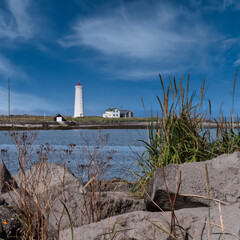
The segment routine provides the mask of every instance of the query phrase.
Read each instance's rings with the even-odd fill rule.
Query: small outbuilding
[[[120,110],[120,117],[123,118],[131,118],[135,115],[134,114],[132,111],[128,110]]]
[[[58,113],[59,114],[55,115],[54,120],[56,122],[62,122],[67,120],[62,116],[62,115]]]

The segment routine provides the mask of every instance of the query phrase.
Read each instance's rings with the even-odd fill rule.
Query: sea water
[[[37,161],[38,157],[39,147],[48,145],[51,149],[51,152],[48,159],[50,162],[63,163],[68,164],[68,167],[77,175],[82,174],[82,176],[86,181],[87,177],[86,167],[89,163],[92,155],[98,154],[98,160],[108,160],[110,167],[105,176],[106,178],[119,177],[126,179],[134,179],[134,177],[129,174],[129,170],[136,171],[138,170],[136,163],[137,154],[141,155],[144,151],[144,144],[140,141],[143,140],[148,141],[148,131],[145,129],[105,129],[100,131],[98,130],[42,130],[37,132],[37,136],[31,147],[31,161]],[[0,143],[1,157],[13,175],[17,171],[18,161],[18,155],[17,148],[9,137],[10,132],[4,131],[0,131]],[[74,149],[70,157],[67,156],[70,143],[71,144],[75,144]],[[104,142],[106,136],[108,140],[102,144],[99,134]],[[3,150],[7,150],[8,157],[4,156],[7,152]],[[23,132],[19,131],[19,135]],[[97,145],[97,139],[99,140]]]

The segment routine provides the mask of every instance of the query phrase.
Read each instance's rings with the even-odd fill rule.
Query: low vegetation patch
[[[157,125],[153,120],[149,130],[149,141],[143,141],[146,150],[141,155],[137,155],[137,164],[141,171],[134,173],[140,180],[135,187],[134,190],[142,192],[141,185],[146,186],[149,181],[152,177],[155,170],[160,167],[173,163],[180,164],[188,162],[196,162],[208,160],[224,153],[232,153],[240,150],[240,139],[239,124],[233,121],[234,117],[232,113],[232,122],[227,122],[220,110],[220,121],[211,116],[211,102],[209,99],[209,105],[207,110],[203,110],[203,102],[205,91],[205,78],[201,90],[201,96],[198,102],[195,98],[196,90],[189,94],[189,77],[188,75],[186,88],[184,88],[182,77],[178,83],[174,77],[173,82],[169,77],[169,82],[168,87],[164,86],[161,75],[159,75],[162,89],[162,97],[157,97],[160,108],[160,118],[157,119]],[[216,132],[214,135],[211,129],[211,122],[216,123]],[[237,72],[236,70],[233,89],[233,109],[234,105],[234,95]]]

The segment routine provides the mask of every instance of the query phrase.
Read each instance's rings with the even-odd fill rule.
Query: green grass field
[[[68,121],[73,121],[83,123],[106,123],[125,122],[144,122],[152,120],[149,118],[115,118],[117,119],[109,118],[105,118],[97,116],[90,116],[75,118],[68,116],[67,116],[64,118]],[[35,122],[49,122],[53,121],[54,116],[45,116],[25,115],[11,115],[10,117],[6,115],[0,115],[0,122],[30,122],[34,123]]]

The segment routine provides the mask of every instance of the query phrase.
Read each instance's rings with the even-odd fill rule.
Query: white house
[[[108,109],[107,109],[103,115],[104,118],[120,118],[120,111],[116,108],[110,108]]]
[[[103,115],[104,118],[131,118],[135,115],[134,114],[132,111],[128,110],[120,110],[116,108],[112,108],[114,107],[107,109]]]

